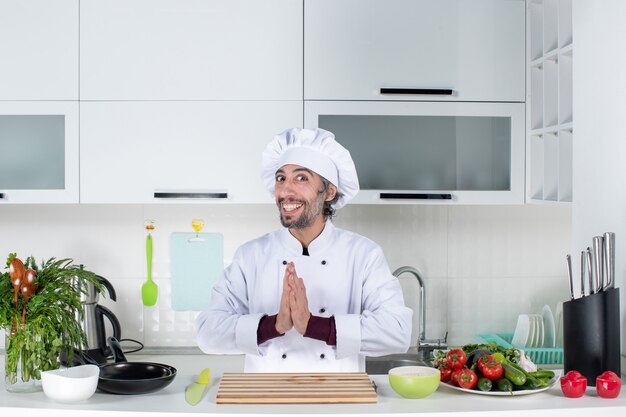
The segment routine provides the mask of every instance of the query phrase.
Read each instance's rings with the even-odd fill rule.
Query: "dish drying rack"
[[[505,348],[513,348],[523,350],[528,358],[530,358],[534,363],[538,365],[559,364],[563,364],[563,348],[536,348],[515,346],[511,344],[513,333],[499,333],[497,334],[479,334],[478,337],[487,342],[495,342],[499,345]]]

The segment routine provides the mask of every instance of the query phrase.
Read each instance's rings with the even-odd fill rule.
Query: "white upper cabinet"
[[[0,0],[0,100],[78,100],[78,39],[79,33],[78,0]]]
[[[287,0],[82,0],[80,12],[81,24],[80,30],[81,100],[302,100],[302,1]]]
[[[25,203],[79,203],[79,142],[78,133],[79,125],[78,116],[79,106],[77,101],[0,101],[0,154],[2,158],[0,165],[0,204]]]
[[[81,102],[81,113],[81,203],[137,203],[190,202],[267,203],[273,201],[261,182],[261,155],[267,144],[279,132],[289,127],[303,125],[302,101],[199,101],[176,102],[172,101],[150,102]]]
[[[512,0],[305,0],[304,100],[435,100],[523,102],[525,98],[525,0]],[[380,89],[392,89],[389,94],[382,94]]]

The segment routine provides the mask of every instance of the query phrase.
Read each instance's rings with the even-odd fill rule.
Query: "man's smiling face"
[[[318,220],[323,221],[323,207],[328,193],[324,188],[321,177],[313,171],[298,165],[289,164],[283,166],[276,172],[275,179],[275,195],[276,203],[279,209],[281,223],[285,227],[295,229],[302,229],[310,226]]]

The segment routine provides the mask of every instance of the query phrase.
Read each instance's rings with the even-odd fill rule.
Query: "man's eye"
[[[296,177],[297,181],[307,181],[308,179],[309,178],[304,175],[299,175]]]
[[[275,179],[276,182],[280,182],[284,181],[284,177],[282,176],[277,176]]]

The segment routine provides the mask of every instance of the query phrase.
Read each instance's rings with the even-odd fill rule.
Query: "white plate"
[[[543,346],[547,348],[554,348],[556,345],[556,335],[557,335],[554,316],[551,309],[548,305],[544,305],[542,312],[543,321],[545,333],[545,338]]]
[[[440,383],[440,386],[444,386],[453,390],[465,392],[473,394],[492,396],[503,396],[507,397],[516,396],[528,395],[537,393],[545,391],[552,387],[559,380],[560,376],[560,371],[555,371],[555,376],[549,380],[548,385],[544,387],[534,390],[524,390],[508,392],[494,391],[482,391],[475,389],[467,389],[452,385],[451,383]]]
[[[556,347],[563,347],[563,323],[562,319],[563,303],[559,302],[556,307],[556,312],[555,316],[556,324]]]
[[[538,334],[537,339],[534,347],[541,348],[544,346],[545,334],[544,324],[542,315],[536,314],[535,316],[535,320],[538,330]]]
[[[520,347],[524,347],[529,339],[530,333],[530,319],[528,315],[522,314],[518,316],[517,323],[511,343],[515,346]]]

